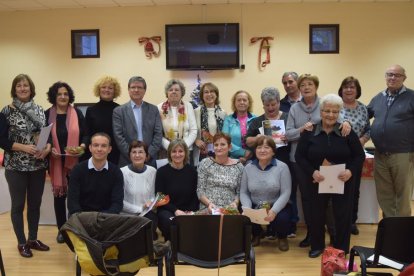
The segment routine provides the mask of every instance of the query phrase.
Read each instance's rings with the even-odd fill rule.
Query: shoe
[[[316,258],[320,256],[323,252],[323,250],[310,250],[309,253],[309,257],[312,258]]]
[[[299,243],[299,247],[303,248],[305,247],[309,247],[310,245],[310,236],[308,232],[307,234],[304,240],[303,240]]]
[[[32,252],[28,244],[26,243],[27,244],[19,245],[17,247],[19,252],[22,257],[29,258],[33,256]]]
[[[39,240],[28,240],[27,243],[28,246],[32,249],[40,251],[49,251],[50,249],[50,248]]]
[[[287,251],[289,250],[289,246],[288,239],[286,238],[281,238],[279,239],[279,243],[278,247],[280,251]]]
[[[60,243],[61,244],[65,242],[62,234],[60,233],[62,232],[58,232],[58,234],[56,238],[57,243]]]
[[[252,242],[252,246],[255,247],[259,246],[260,244],[260,236],[255,236],[254,238],[253,236]]]
[[[290,232],[287,236],[287,238],[295,238],[296,237],[296,233],[292,232],[291,234]]]
[[[354,224],[356,223],[352,224],[351,229],[351,234],[355,235],[359,235],[359,229],[358,229],[356,224]]]

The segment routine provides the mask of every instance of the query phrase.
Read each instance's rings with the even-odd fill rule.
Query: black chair
[[[6,275],[5,272],[3,261],[1,251],[0,249],[0,267],[1,275],[4,276]]]
[[[81,275],[81,267],[83,263],[85,269],[99,270],[98,275],[135,275],[141,266],[158,266],[158,276],[163,276],[163,256],[155,256],[152,232],[152,222],[147,218],[136,216],[128,216],[90,212],[81,213],[73,214],[61,229],[62,234],[69,248],[77,253],[76,276]],[[116,258],[104,258],[108,250],[114,250],[115,247],[117,252]],[[83,253],[86,249],[88,254]],[[86,270],[85,272],[91,273],[91,271]],[[82,263],[81,258],[80,253],[82,253]],[[165,254],[168,252],[161,252]]]
[[[212,269],[233,264],[246,264],[246,276],[255,276],[255,255],[253,247],[251,245],[251,224],[250,219],[245,216],[239,215],[228,215],[224,216],[212,215],[195,215],[193,216],[179,216],[174,218],[171,228],[171,251],[167,254],[166,263],[167,276],[175,276],[175,265],[193,265],[198,267]],[[219,259],[219,243],[220,243],[221,253]],[[220,229],[221,231],[221,243],[220,240]],[[222,227],[219,226],[222,222]]]
[[[370,248],[359,246],[355,246],[351,248],[348,271],[351,271],[354,263],[354,256],[359,256],[361,261],[361,276],[367,276],[367,268],[388,268],[397,269],[379,263],[379,257],[380,255],[397,262],[403,264],[402,268],[397,270],[402,271],[405,267],[407,265],[414,262],[414,217],[389,217],[383,219],[379,222],[378,227],[375,244],[375,248]],[[389,273],[371,272],[370,270],[369,275],[393,275]],[[374,261],[368,261],[367,259],[374,254]]]

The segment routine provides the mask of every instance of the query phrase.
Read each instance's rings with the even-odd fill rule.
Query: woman
[[[298,144],[295,156],[296,160],[303,170],[306,176],[306,185],[310,188],[311,210],[311,249],[308,256],[312,258],[318,257],[322,253],[325,246],[325,211],[329,200],[332,200],[333,211],[336,230],[336,236],[333,242],[334,247],[342,250],[346,253],[349,253],[350,236],[354,190],[354,178],[360,177],[357,174],[358,169],[362,164],[365,158],[364,152],[358,137],[352,130],[348,136],[342,136],[339,129],[340,125],[338,122],[340,110],[343,105],[342,100],[339,96],[332,94],[328,94],[321,99],[320,108],[321,121],[315,124],[311,131],[303,133]],[[319,182],[324,181],[325,177],[320,171],[320,166],[330,164],[345,164],[346,169],[338,174],[338,179],[345,183],[343,194],[318,193]]]
[[[85,149],[87,141],[84,131],[84,117],[81,111],[71,105],[75,99],[73,90],[66,82],[55,82],[49,89],[47,93],[48,100],[53,106],[45,112],[47,123],[53,125],[51,131],[52,144],[51,157],[49,163],[49,174],[51,178],[52,189],[54,197],[54,207],[57,225],[59,230],[67,220],[66,201],[68,186],[68,178],[73,167],[78,163],[78,159]],[[72,154],[65,152],[66,147],[80,147],[78,153]],[[57,243],[64,243],[64,238],[58,230]]]
[[[276,151],[276,146],[272,137],[266,136],[261,136],[256,139],[255,155],[257,159],[254,160],[244,168],[241,185],[240,196],[241,203],[243,207],[254,208],[265,202],[270,204],[267,217],[264,219],[270,223],[269,227],[277,236],[279,240],[279,250],[288,252],[289,248],[287,237],[290,226],[290,220],[292,209],[288,203],[291,191],[291,176],[288,166],[284,163],[274,158]],[[253,244],[257,246],[260,242],[260,237],[262,230],[261,226],[257,224],[253,224],[252,234],[254,235]]]
[[[362,103],[358,101],[362,93],[361,87],[358,79],[351,76],[343,80],[338,91],[338,95],[343,99],[343,107],[340,112],[340,116],[351,123],[354,131],[357,135],[362,146],[363,147],[370,138],[370,122],[367,107]],[[358,210],[360,183],[363,165],[361,166],[357,172],[355,179],[355,189],[351,233],[355,235],[359,235],[359,231],[356,225]]]
[[[219,207],[224,207],[228,206],[237,209],[239,204],[240,183],[243,170],[243,165],[239,160],[230,158],[229,153],[232,146],[230,137],[223,133],[216,133],[213,138],[213,144],[215,153],[215,157],[206,158],[201,161],[198,168],[198,175],[197,194],[200,201],[200,208],[207,208],[210,213],[215,209]]]
[[[245,139],[246,139],[247,131],[251,122],[256,116],[251,113],[253,101],[249,93],[245,91],[241,90],[235,93],[232,98],[232,106],[233,114],[229,115],[225,118],[222,131],[230,136],[232,143],[230,154],[230,158],[239,159],[243,164],[252,157],[252,153],[247,147]]]
[[[4,157],[5,175],[8,185],[11,198],[11,217],[13,228],[17,238],[18,244],[17,248],[22,257],[33,257],[32,250],[48,251],[49,247],[37,239],[40,208],[44,187],[47,164],[46,157],[49,153],[52,145],[48,144],[42,149],[38,150],[36,146],[37,139],[42,127],[46,125],[45,115],[42,107],[34,103],[33,99],[36,94],[34,83],[28,75],[24,74],[20,74],[13,79],[11,90],[11,95],[13,99],[11,104],[3,108],[1,112],[5,115],[8,126],[8,139],[13,142],[11,150],[6,151]],[[27,240],[24,231],[23,212],[26,202],[27,197],[27,208],[28,238]]]
[[[262,90],[261,99],[263,104],[264,114],[260,116],[253,119],[249,127],[246,138],[246,143],[250,148],[254,148],[259,137],[263,136],[260,131],[263,126],[263,121],[268,120],[283,120],[285,125],[286,125],[288,114],[279,110],[280,104],[280,94],[277,88],[271,87],[267,87]],[[280,160],[286,164],[288,164],[289,160],[289,153],[290,147],[286,144],[286,146],[282,146],[278,147],[276,153],[275,157]],[[288,142],[284,134],[280,138],[281,142]]]
[[[147,145],[141,141],[133,140],[129,147],[129,153],[131,164],[121,168],[124,180],[124,189],[123,212],[129,214],[139,215],[145,209],[150,205],[151,201],[154,197],[155,191],[155,185],[156,169],[145,164],[145,162],[149,154]],[[155,241],[157,237],[156,231],[158,222],[157,215],[151,210],[144,215],[144,216],[152,221],[153,237]]]
[[[158,169],[156,175],[155,190],[164,194],[169,195],[170,199],[169,203],[158,208],[157,213],[159,222],[158,226],[166,240],[170,240],[170,232],[171,218],[182,215],[186,215],[187,212],[197,211],[199,203],[196,192],[197,190],[197,172],[194,167],[188,164],[189,154],[187,143],[181,139],[177,139],[170,142],[167,151],[169,164],[165,165]]]
[[[165,94],[168,99],[164,102],[159,104],[158,107],[162,122],[164,136],[162,140],[162,145],[165,151],[167,150],[171,141],[175,139],[183,139],[192,154],[193,144],[197,136],[197,125],[192,105],[188,102],[184,102],[182,99],[185,94],[185,88],[182,82],[172,78],[165,86]],[[191,158],[190,163],[194,162]]]
[[[297,164],[295,158],[296,149],[300,136],[304,133],[312,130],[314,124],[320,121],[320,114],[319,99],[317,92],[319,85],[319,80],[317,76],[309,74],[303,74],[298,79],[297,83],[302,96],[302,100],[291,107],[288,116],[286,128],[286,137],[291,144],[290,157],[290,161],[294,172],[296,176],[297,183],[301,193],[302,206],[304,215],[305,222],[307,226],[307,233],[304,239],[299,244],[300,247],[308,247],[310,244],[310,240],[309,231],[311,223],[310,212],[310,189],[307,185],[306,177],[301,169]],[[347,135],[352,127],[346,121],[343,125],[342,134]],[[334,227],[330,223],[330,234],[334,236]]]
[[[113,134],[112,121],[112,116],[113,110],[120,105],[113,101],[121,95],[121,87],[119,82],[116,78],[109,76],[104,76],[97,80],[94,86],[93,92],[95,96],[100,98],[100,101],[87,109],[85,117],[86,123],[86,135],[89,137],[96,133],[101,132],[107,133],[110,137],[111,141],[115,141]],[[114,164],[118,164],[120,154],[116,143],[112,142],[112,150],[108,156],[108,160]],[[83,159],[87,159],[91,156],[88,150]]]
[[[203,104],[194,110],[198,129],[197,138],[195,141],[194,155],[195,165],[198,165],[198,161],[208,156],[209,152],[212,154],[212,139],[215,134],[221,132],[226,114],[219,105],[219,89],[212,83],[206,83],[201,86],[200,93],[200,101]]]

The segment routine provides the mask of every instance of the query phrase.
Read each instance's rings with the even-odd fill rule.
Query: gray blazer
[[[130,163],[128,151],[130,142],[137,139],[137,128],[133,111],[131,107],[131,101],[115,108],[113,112],[113,133],[115,141],[120,151],[119,167],[121,167]],[[156,106],[144,101],[142,104],[142,125],[143,141],[147,144],[150,157],[155,160],[157,159],[158,152],[162,144],[162,125],[159,112]]]

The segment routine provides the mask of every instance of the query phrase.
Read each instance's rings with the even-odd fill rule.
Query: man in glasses
[[[387,88],[372,99],[368,106],[370,117],[375,117],[371,127],[371,137],[376,149],[375,152],[375,158],[374,177],[376,185],[378,202],[383,212],[384,217],[399,216],[411,216],[411,199],[413,190],[414,176],[414,91],[404,86],[406,75],[405,69],[399,65],[393,65],[386,70],[385,77]]]

